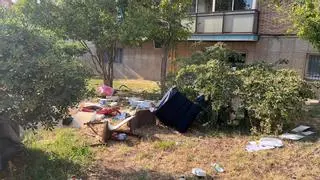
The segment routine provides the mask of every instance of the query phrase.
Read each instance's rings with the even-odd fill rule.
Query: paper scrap
[[[308,126],[301,125],[291,130],[292,132],[296,132],[297,133],[305,131],[311,128]]]
[[[312,131],[304,131],[306,132],[302,132],[300,133],[306,136],[308,136],[316,133]]]
[[[306,136],[295,134],[290,133],[286,133],[279,136],[281,139],[297,140],[299,140],[305,137]]]

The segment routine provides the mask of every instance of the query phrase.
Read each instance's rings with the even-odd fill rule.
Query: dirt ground
[[[245,147],[248,141],[255,140],[254,137],[248,136],[219,134],[212,136],[205,135],[194,130],[182,135],[169,128],[158,126],[145,129],[140,129],[137,133],[143,135],[143,139],[139,139],[131,137],[126,141],[122,142],[110,141],[107,146],[93,148],[96,153],[94,165],[88,169],[88,179],[173,179],[177,179],[183,176],[187,179],[196,179],[191,173],[192,168],[203,168],[207,173],[207,179],[320,179],[320,141],[310,142],[306,141],[302,142],[294,142],[284,141],[284,147],[279,149],[268,150],[250,153],[245,151]],[[218,173],[213,170],[210,163],[219,163],[226,171],[222,173]]]

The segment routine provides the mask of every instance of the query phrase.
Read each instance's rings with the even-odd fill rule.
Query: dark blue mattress
[[[157,116],[160,121],[166,125],[174,128],[178,131],[182,133],[186,132],[196,117],[199,113],[201,108],[200,107],[189,100],[182,94],[180,93],[176,87],[173,87],[165,94],[157,106],[156,110],[153,113]]]

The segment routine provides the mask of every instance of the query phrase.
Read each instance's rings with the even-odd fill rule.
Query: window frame
[[[319,70],[319,76],[318,78],[310,76],[309,74],[311,74],[307,71],[309,71],[309,67],[310,57],[313,56],[318,56],[319,58],[319,65],[320,63],[320,53],[308,53],[306,56],[306,61],[304,71],[304,79],[308,80],[309,81],[320,81],[320,67]]]
[[[215,7],[214,12],[228,12],[232,11],[230,12],[237,11],[241,11],[250,10],[254,10],[254,3],[256,3],[256,2],[255,0],[251,0],[251,5],[250,9],[247,9],[235,10],[235,0],[230,0],[232,1],[232,5],[231,10],[223,10],[219,11],[215,8],[217,8],[216,3],[218,0],[213,0],[214,4],[215,4],[214,7]],[[225,0],[221,0],[223,1]]]
[[[216,7],[217,0],[211,0],[212,2],[212,10],[209,12],[200,12],[198,11],[199,7],[199,0],[194,0],[195,2],[195,6],[194,8],[190,8],[190,9],[194,9],[195,10],[194,12],[190,11],[190,13],[200,14],[204,14],[218,12],[218,13],[225,12],[243,11],[248,11],[255,10],[257,7],[257,1],[259,0],[252,0],[250,9],[236,10],[235,9],[235,0],[232,0],[232,6],[231,10],[227,10],[217,11],[217,5]]]

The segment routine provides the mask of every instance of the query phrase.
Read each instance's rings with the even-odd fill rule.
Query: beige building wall
[[[261,36],[258,42],[225,42],[226,46],[230,48],[237,51],[237,52],[246,53],[246,63],[252,63],[260,61],[264,61],[268,63],[272,63],[277,61],[280,59],[289,59],[289,64],[281,66],[283,67],[290,68],[295,70],[299,72],[303,76],[305,72],[305,68],[308,60],[308,54],[318,54],[319,52],[309,43],[294,36]],[[199,44],[194,42],[182,42],[178,44],[176,51],[176,57],[189,57],[192,53],[209,46],[213,46],[216,42],[208,42]]]
[[[115,63],[114,66],[115,78],[126,79],[139,79],[154,80],[156,81],[160,79],[160,71],[162,55],[162,48],[155,48],[153,42],[148,42],[139,47],[124,48],[122,63]]]
[[[114,63],[114,75],[115,79],[141,79],[157,81],[160,80],[160,71],[162,55],[162,48],[155,48],[153,42],[146,42],[142,46],[138,47],[129,47],[123,48],[123,54],[121,63]],[[82,62],[85,64],[86,68],[90,68],[92,72],[98,76],[99,75],[97,71],[89,53],[88,53],[81,57]],[[92,43],[88,43],[88,47],[89,46],[93,53],[95,53],[95,48]]]

